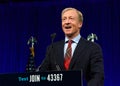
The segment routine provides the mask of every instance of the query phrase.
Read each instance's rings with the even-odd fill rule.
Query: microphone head
[[[56,35],[56,33],[52,33],[54,34],[51,34],[51,38],[54,39]]]

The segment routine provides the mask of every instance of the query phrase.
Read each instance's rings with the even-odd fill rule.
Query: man
[[[47,51],[46,57],[44,61],[41,66],[40,71],[50,71],[59,70],[63,71],[76,70],[83,70],[84,75],[87,82],[88,86],[103,86],[104,76],[103,60],[102,55],[101,49],[99,45],[95,43],[85,40],[82,36],[81,38],[80,32],[83,22],[83,16],[81,12],[74,8],[66,8],[62,11],[61,15],[62,21],[62,29],[65,35],[65,40],[60,41],[55,43],[50,46],[49,47]],[[68,60],[66,61],[65,59],[67,58]]]

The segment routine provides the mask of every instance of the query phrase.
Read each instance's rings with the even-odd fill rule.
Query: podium
[[[0,86],[82,86],[82,72],[80,71],[53,71],[49,72],[43,72],[27,73],[23,73],[7,74],[0,74]]]

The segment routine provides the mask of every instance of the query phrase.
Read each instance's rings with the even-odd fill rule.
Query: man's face
[[[80,33],[80,29],[82,25],[82,22],[79,21],[79,18],[77,12],[74,10],[69,10],[65,12],[62,14],[62,27],[63,31],[67,37],[72,37],[72,38],[76,36]]]

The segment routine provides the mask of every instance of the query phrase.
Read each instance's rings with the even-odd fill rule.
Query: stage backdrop
[[[28,39],[32,36],[36,37],[37,41],[35,45],[35,63],[37,68],[40,65],[42,61],[45,57],[46,49],[49,44],[51,44],[51,39],[50,35],[55,32],[57,35],[54,41],[57,41],[65,38],[61,28],[61,12],[63,8],[68,7],[74,7],[81,11],[83,14],[84,18],[84,22],[83,26],[81,30],[81,34],[85,39],[91,33],[95,33],[98,37],[98,41],[95,41],[100,44],[103,50],[105,75],[105,86],[120,86],[120,78],[119,80],[120,74],[120,70],[119,68],[120,60],[120,10],[119,2],[117,2],[117,0],[86,0],[58,0],[60,1],[55,0],[57,1],[28,2],[13,2],[1,3],[0,6],[0,73],[14,73],[19,72],[17,73],[25,72],[25,68],[29,57],[30,52],[29,51],[29,47],[27,44]]]

